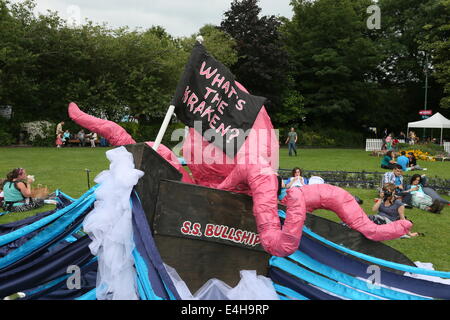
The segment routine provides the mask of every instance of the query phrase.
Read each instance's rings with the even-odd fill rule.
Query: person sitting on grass
[[[3,188],[3,184],[5,180],[6,179],[0,179],[0,210],[3,206],[4,196]]]
[[[64,134],[63,132],[62,140],[64,145],[67,146],[69,143],[70,138],[70,134],[69,130],[65,130]]]
[[[85,134],[83,129],[81,130],[77,133],[77,137],[80,142],[79,146],[84,147],[85,145]]]
[[[395,185],[396,187],[396,192],[397,196],[401,197],[402,200],[404,204],[410,208],[412,207],[412,194],[404,191],[403,172],[401,165],[397,164],[395,164],[391,172],[386,172],[383,177],[382,186],[383,188],[386,184],[390,183]]]
[[[371,211],[378,212],[373,215],[368,215],[369,219],[375,223],[379,225],[386,224],[399,220],[406,220],[406,217],[404,213],[405,207],[404,203],[398,199],[397,199],[395,194],[396,186],[391,183],[386,183],[383,187]],[[414,237],[420,234],[416,232],[408,232],[406,237]]]
[[[411,202],[412,206],[427,211],[435,213],[440,213],[444,207],[444,203],[441,202],[437,199],[433,200],[429,195],[425,194],[422,183],[422,177],[418,174],[416,174],[411,177],[410,184],[409,188],[404,192],[408,192],[412,195]]]
[[[278,199],[281,200],[286,196],[286,189],[288,189],[292,187],[300,187],[306,184],[307,184],[308,180],[307,178],[302,177],[302,171],[300,168],[296,167],[292,170],[292,177],[289,178],[285,180],[278,176],[278,184],[279,182],[278,191],[279,189]]]
[[[89,139],[91,146],[91,148],[95,148],[96,146],[96,142],[98,137],[96,132],[93,132],[89,134]]]
[[[302,176],[302,171],[300,168],[296,167],[292,169],[292,177],[289,178],[286,184],[286,188],[297,187],[301,187],[307,184],[307,179]]]
[[[382,187],[387,184],[390,183],[395,185],[397,190],[397,192],[402,192],[404,188],[403,185],[403,172],[402,167],[398,164],[393,164],[392,171],[384,173]]]
[[[427,168],[423,168],[419,165],[417,164],[417,160],[413,152],[408,152],[407,158],[408,156],[409,160],[409,170],[413,171],[414,170],[427,170]]]
[[[281,201],[285,197],[287,193],[287,189],[297,187],[301,187],[305,185],[312,184],[323,184],[325,183],[324,179],[318,176],[311,176],[308,180],[308,178],[302,176],[302,169],[295,167],[292,171],[292,177],[288,178],[289,179],[284,180],[280,177],[278,177],[278,183],[279,183],[278,187],[279,191],[278,198]],[[362,200],[355,196],[355,200],[361,204]]]
[[[44,200],[40,199],[32,199],[31,185],[34,180],[31,176],[27,177],[26,170],[22,168],[16,168],[6,175],[7,177],[3,184],[4,199],[3,210],[11,212],[22,212],[27,211],[41,207],[44,203]]]
[[[406,155],[406,153],[405,151],[401,151],[401,155],[396,159],[397,164],[401,165],[403,171],[406,171],[411,170],[407,168],[409,168],[409,159]]]
[[[396,161],[394,160],[393,151],[388,151],[381,161],[381,168],[386,169],[393,169],[395,164],[396,164]]]

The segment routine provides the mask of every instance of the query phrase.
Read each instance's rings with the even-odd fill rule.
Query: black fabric
[[[63,197],[59,198],[63,201],[63,205],[59,204],[56,209],[49,211],[39,213],[34,216],[29,217],[25,219],[6,224],[0,225],[0,235],[3,235],[12,232],[21,228],[29,225],[49,215],[54,213],[58,210],[60,210],[71,203],[64,200],[66,198]],[[12,251],[18,248],[43,230],[49,225],[61,218],[61,216],[38,229],[34,231],[24,235],[21,237],[0,247],[0,258],[5,256]]]
[[[80,284],[80,289],[72,289],[68,288],[67,284],[65,279],[57,283],[50,287],[43,290],[39,290],[39,288],[35,288],[25,291],[26,297],[22,300],[73,300],[96,288],[97,274],[98,265],[97,261],[90,261],[80,268],[81,273]]]
[[[291,275],[275,267],[271,267],[268,275],[273,282],[289,288],[311,300],[343,300],[337,297],[326,293],[312,286],[307,282],[301,279]]]
[[[405,205],[412,206],[412,194],[409,192],[400,192],[402,193],[397,193],[398,196],[400,196],[402,201]]]
[[[354,277],[358,277],[366,279],[371,275],[367,271],[369,266],[374,264],[363,261],[324,245],[305,233],[300,243],[299,250],[319,262],[330,267]],[[384,266],[379,266],[381,271],[380,279],[382,284],[404,290],[421,295],[433,297],[439,299],[450,299],[450,292],[449,285],[404,276],[402,272],[393,272]]]
[[[169,289],[177,300],[181,300],[181,299],[173,283],[164,266],[151,233],[146,217],[139,199],[134,190],[131,195],[132,202],[133,222],[133,234],[136,248],[146,263],[148,270],[148,277],[152,285],[152,288],[157,296],[167,300],[170,298],[165,287]]]
[[[30,239],[32,238],[43,230],[48,226],[46,224],[45,226],[27,234],[0,247],[0,258],[1,258],[5,256],[14,250],[18,248],[24,244]]]
[[[386,245],[381,242],[373,241],[366,238],[359,232],[351,229],[338,223],[329,220],[313,214],[307,214],[305,225],[314,232],[323,237],[333,242],[355,251],[386,260],[411,266],[415,266],[414,262],[412,261],[406,256],[393,248]]]
[[[30,199],[30,200],[27,204],[25,201],[13,202],[5,202],[4,207],[6,211],[13,212],[24,212],[33,210],[41,207],[45,204],[43,199]],[[20,206],[16,204],[21,203]]]
[[[389,218],[376,214],[377,215],[370,215],[368,216],[371,221],[378,225],[389,224],[387,223],[393,222],[389,220]]]
[[[208,54],[201,44],[197,43],[194,47],[182,77],[178,84],[172,103],[176,108],[177,117],[189,127],[193,127],[209,141],[221,149],[233,159],[245,140],[245,132],[252,127],[255,120],[264,103],[267,98],[251,95],[239,89],[235,82],[235,77],[228,68]],[[201,127],[194,125],[195,121],[201,121]],[[207,129],[212,129],[205,135]]]
[[[62,250],[54,254],[48,255],[37,263],[30,263],[28,268],[21,268],[20,272],[15,272],[7,277],[3,276],[0,285],[0,297],[2,297],[45,283],[61,276],[67,274],[67,268],[71,265],[82,265],[90,261],[93,257],[88,246],[91,241],[87,235],[85,237],[68,245]]]
[[[36,259],[46,252],[52,249],[50,248],[57,244],[73,233],[79,226],[83,221],[86,216],[92,209],[93,205],[91,205],[85,212],[74,221],[71,225],[67,227],[65,231],[58,236],[52,239],[26,256],[0,270],[0,276],[4,272],[8,272],[9,270],[13,270],[17,268],[22,265],[29,263]]]
[[[42,263],[42,261],[47,261],[51,257],[59,254],[64,251],[72,243],[64,240],[58,243],[53,245],[43,252],[38,256],[33,259],[24,262],[14,268],[5,269],[0,272],[0,282],[11,277],[14,277],[25,270],[28,270],[34,267],[34,266]]]

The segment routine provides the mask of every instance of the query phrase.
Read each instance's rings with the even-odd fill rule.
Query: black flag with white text
[[[257,116],[267,98],[251,95],[239,89],[235,81],[235,77],[228,68],[208,54],[203,45],[197,43],[194,47],[181,79],[178,84],[172,103],[175,107],[176,116],[186,125],[195,128],[200,132],[199,126],[193,124],[197,121],[201,122],[201,133],[203,137],[224,151],[232,159],[245,141],[245,133],[252,127]]]

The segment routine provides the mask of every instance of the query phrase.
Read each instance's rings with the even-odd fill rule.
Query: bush
[[[0,146],[8,146],[14,143],[14,139],[12,135],[6,130],[2,128],[0,128]]]
[[[32,146],[41,147],[51,147],[55,146],[55,125],[47,121],[36,121],[22,124],[22,126],[26,131],[28,135],[28,141]]]
[[[437,144],[431,143],[425,143],[427,144],[422,144],[421,147],[423,152],[427,152],[433,155],[447,155],[447,153],[444,148],[443,146]]]
[[[447,153],[444,148],[443,146],[432,143],[416,144],[412,145],[404,143],[400,143],[396,145],[396,149],[400,152],[401,151],[406,151],[417,150],[424,154],[428,154],[432,156],[443,155],[447,155]]]
[[[302,146],[334,146],[335,144],[335,140],[322,135],[319,133],[314,132],[310,131],[305,131],[307,132],[302,132],[298,133],[299,137],[298,138],[298,144]]]
[[[348,131],[348,130],[329,128],[306,128],[297,129],[296,131],[298,135],[298,145],[302,146],[315,147],[363,147],[364,141],[363,133]],[[287,135],[290,129],[281,128],[279,129],[280,137],[280,141],[283,146],[285,141],[286,141]]]
[[[21,133],[25,134],[25,142],[33,146],[46,147],[54,146],[55,142],[54,132],[55,126],[50,121],[38,120],[40,121],[35,121],[23,123],[20,123]]]
[[[130,122],[125,123],[119,123],[131,136],[136,142],[141,142],[154,141],[156,138],[162,123],[152,124],[142,124]],[[171,141],[172,132],[177,129],[181,129],[184,128],[184,124],[180,123],[171,123],[168,127],[163,138],[161,143],[168,147],[172,147],[180,142],[178,141]]]
[[[56,139],[53,133],[50,135],[45,136],[47,137],[36,136],[34,140],[30,142],[32,146],[39,147],[52,147],[56,146]]]
[[[54,127],[55,126],[51,123],[47,121],[32,121],[34,122],[30,122],[22,123],[21,126],[23,131],[27,133],[27,137],[30,142],[32,142],[38,137],[45,139],[49,134],[50,129]]]
[[[13,144],[14,144],[15,140],[11,132],[11,126],[9,121],[1,117],[0,118],[0,146],[7,146]]]
[[[322,134],[329,139],[334,139],[334,145],[332,146],[339,147],[364,147],[364,135],[359,132],[355,132],[347,130],[330,128],[324,128],[320,130]]]

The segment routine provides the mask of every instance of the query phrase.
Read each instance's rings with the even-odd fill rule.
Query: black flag
[[[245,134],[252,126],[266,99],[267,98],[251,95],[239,89],[235,82],[235,77],[228,68],[208,54],[204,47],[198,42],[194,47],[181,79],[178,84],[172,103],[175,107],[176,116],[187,126],[196,128],[205,138],[223,150],[232,159],[245,141]],[[201,121],[201,130],[199,125],[193,126],[196,121]]]

